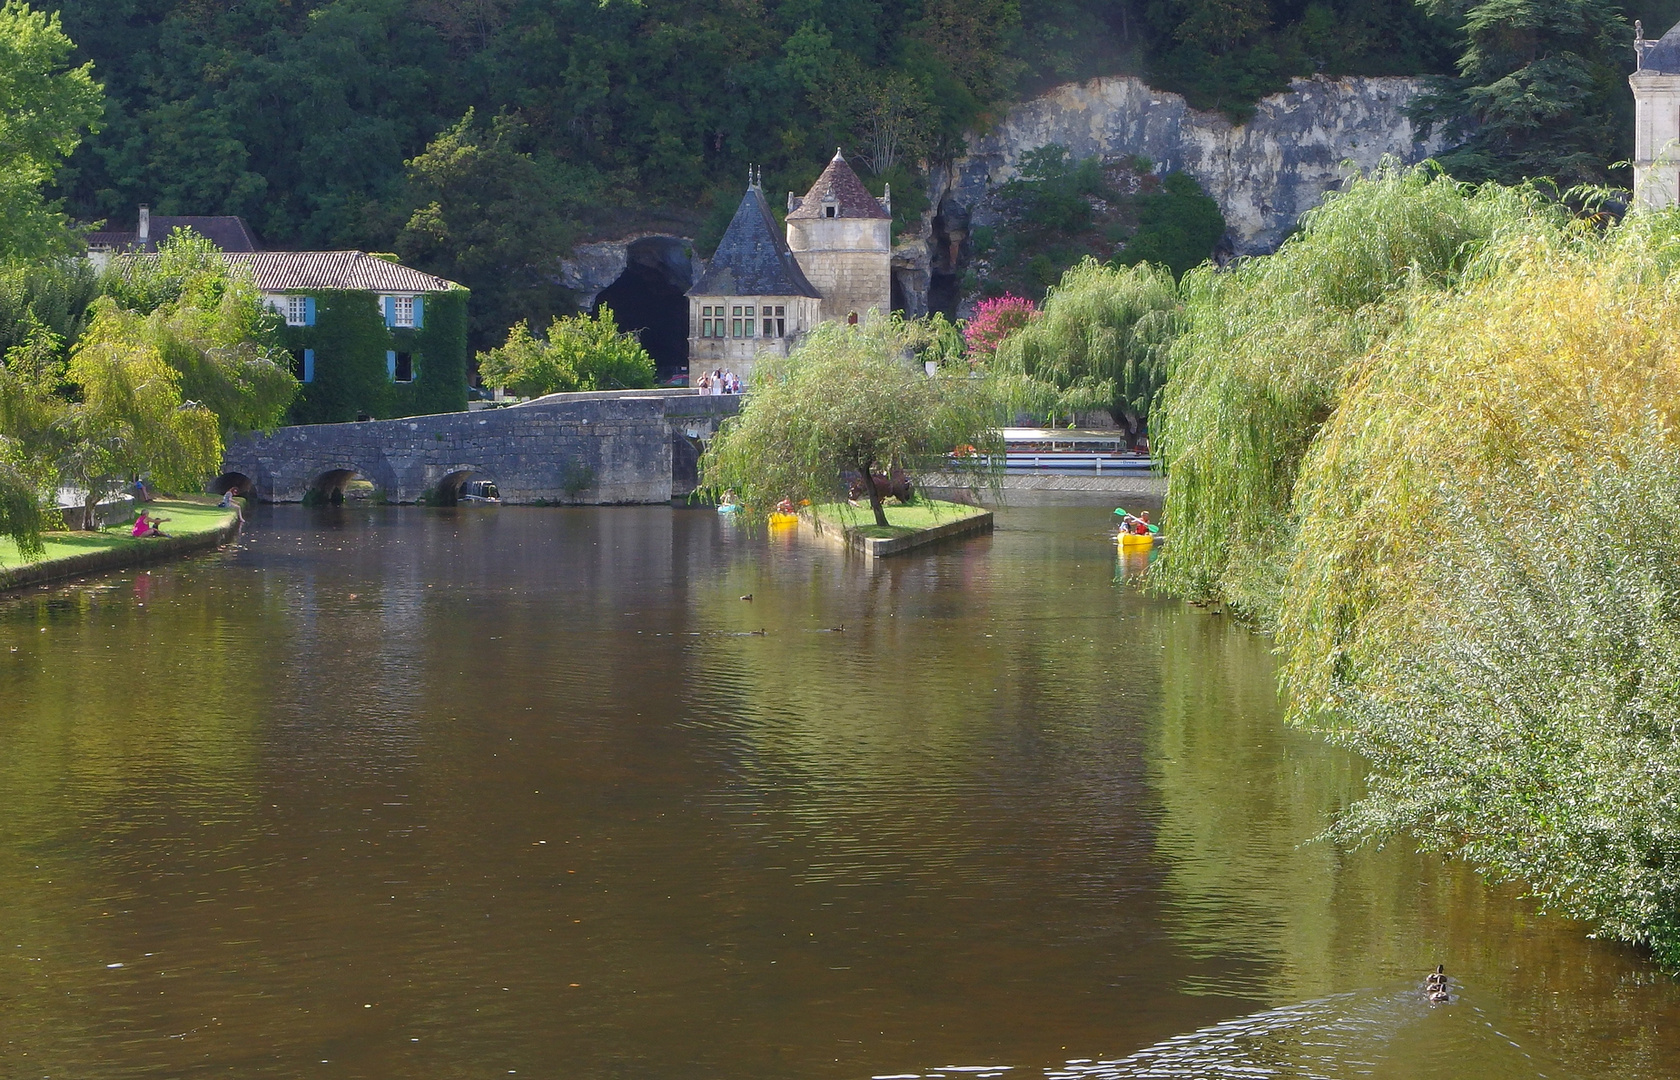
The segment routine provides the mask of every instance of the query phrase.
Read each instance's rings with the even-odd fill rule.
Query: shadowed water
[[[0,600],[0,1076],[109,1077],[1135,1077],[1662,1077],[1680,1073],[1680,995],[1633,951],[1600,943],[1436,858],[1307,842],[1358,792],[1358,763],[1280,725],[1266,643],[1209,615],[1119,585],[1106,507],[1006,509],[995,535],[874,566],[782,534],[748,536],[709,511],[657,509],[286,508],[258,513],[242,547],[205,559]],[[1437,961],[1456,977],[1454,1002],[1431,1006],[1418,985]]]

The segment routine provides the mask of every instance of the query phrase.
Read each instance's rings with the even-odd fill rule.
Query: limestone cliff
[[[930,222],[934,273],[951,263],[959,233],[988,191],[1012,179],[1022,154],[1050,143],[1065,145],[1075,158],[1148,158],[1158,171],[1181,170],[1195,177],[1221,207],[1229,227],[1228,243],[1236,255],[1272,251],[1302,214],[1342,182],[1348,165],[1367,172],[1387,154],[1411,164],[1444,149],[1439,137],[1420,142],[1404,110],[1422,89],[1422,80],[1400,77],[1296,78],[1288,91],[1261,100],[1251,121],[1236,126],[1220,114],[1193,110],[1180,95],[1155,90],[1133,77],[1110,77],[1062,86],[1013,107],[993,131],[970,139],[970,153],[930,176],[931,203],[948,222]]]

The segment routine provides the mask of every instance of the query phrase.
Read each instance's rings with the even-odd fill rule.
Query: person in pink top
[[[146,510],[142,509],[131,530],[131,537],[140,538],[149,535],[152,527]]]

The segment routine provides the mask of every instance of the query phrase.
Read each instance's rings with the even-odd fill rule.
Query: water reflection
[[[788,538],[739,532],[706,511],[339,508],[260,514],[240,551],[0,602],[0,953],[0,1074],[340,1076],[642,1076],[1096,1075],[1661,1076],[1674,1072],[1674,990],[1629,951],[1599,946],[1456,869],[1403,851],[1349,852],[1307,842],[1360,783],[1353,761],[1279,725],[1265,644],[1211,617],[1119,587],[1106,507],[1006,510],[994,536],[875,566]],[[1460,1001],[1430,1010],[1412,983],[1441,959],[1463,981]]]

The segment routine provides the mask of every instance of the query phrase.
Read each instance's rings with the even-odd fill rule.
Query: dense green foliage
[[[1138,227],[1114,261],[1122,265],[1134,266],[1145,262],[1167,267],[1177,278],[1206,260],[1224,236],[1226,223],[1216,201],[1204,193],[1193,177],[1183,173],[1172,173],[1163,178],[1159,189],[1137,198]]]
[[[1419,113],[1430,124],[1443,126],[1460,146],[1442,160],[1453,175],[1470,180],[1489,178],[1510,182],[1532,177],[1551,177],[1566,185],[1605,182],[1610,164],[1628,150],[1607,157],[1606,132],[1614,132],[1610,145],[1626,149],[1633,118],[1627,80],[1632,27],[1616,4],[1571,0],[1420,0],[1424,5],[1462,25],[1465,42],[1457,62],[1457,78],[1441,81],[1434,94],[1420,104]]]
[[[1173,523],[1172,557],[1161,565],[1161,580],[1187,595],[1223,601],[1264,622],[1274,612],[1295,529],[1290,507],[1301,461],[1319,428],[1336,407],[1351,365],[1405,317],[1407,299],[1419,290],[1450,286],[1488,238],[1556,211],[1532,192],[1492,186],[1470,190],[1426,167],[1385,173],[1357,182],[1303,218],[1300,230],[1272,256],[1243,261],[1227,271],[1193,270],[1183,278],[1184,329],[1171,350],[1171,373],[1151,417],[1152,444],[1172,473],[1164,512]]]
[[[92,307],[92,330],[113,346],[126,341],[136,350],[152,350],[180,376],[180,394],[215,413],[223,439],[236,431],[271,430],[281,422],[298,389],[277,337],[277,320],[247,276],[231,271],[214,245],[191,231],[179,230],[162,244],[156,257],[123,263],[111,276],[108,299]]]
[[[634,333],[620,332],[611,309],[603,305],[596,317],[580,316],[554,318],[544,338],[534,336],[525,322],[516,323],[502,346],[478,355],[479,372],[486,386],[505,389],[523,397],[562,392],[648,388],[654,385],[655,364]]]
[[[425,294],[421,328],[388,327],[374,295],[364,291],[321,290],[307,294],[315,299],[315,325],[280,327],[280,339],[292,355],[291,370],[300,375],[306,349],[317,354],[313,381],[304,384],[287,416],[291,423],[337,423],[368,417],[377,419],[465,410],[467,383],[467,291],[461,290]],[[387,353],[407,353],[414,377],[408,382],[394,382]]]
[[[1194,177],[1179,172],[1157,177],[1152,163],[1143,158],[1104,166],[1096,158],[1074,159],[1062,145],[1049,144],[1024,154],[1018,175],[1000,188],[995,197],[1005,223],[975,229],[975,253],[983,264],[985,280],[971,283],[989,298],[1015,290],[1029,297],[1039,296],[1082,260],[1096,255],[1126,266],[1149,262],[1169,267],[1176,276],[1210,258],[1227,228],[1216,201],[1204,194]]]
[[[785,358],[761,356],[754,374],[754,386],[737,416],[726,420],[700,461],[703,485],[714,498],[732,490],[751,512],[762,515],[781,500],[821,502],[836,500],[847,490],[841,476],[850,471],[865,480],[876,525],[888,526],[874,475],[898,467],[913,473],[945,467],[945,455],[958,446],[970,445],[1001,460],[1001,435],[994,423],[996,410],[984,379],[929,377],[903,359],[914,348],[903,324],[893,320],[876,320],[864,326],[822,324]]]
[[[1240,113],[1260,94],[1283,89],[1290,75],[1449,71],[1455,53],[1450,21],[1426,15],[1407,0],[1330,3],[1052,0],[779,2],[745,11],[707,0],[531,2],[527,0],[237,0],[61,0],[63,24],[105,84],[110,99],[106,127],[75,154],[60,187],[78,218],[129,224],[140,202],[162,213],[243,214],[271,247],[385,249],[474,289],[473,346],[485,348],[521,317],[536,326],[571,307],[538,265],[578,235],[651,225],[697,230],[714,207],[734,208],[748,163],[762,165],[768,190],[805,189],[837,144],[844,147],[874,191],[890,180],[900,227],[923,209],[922,167],[960,151],[964,132],[985,126],[1008,102],[1048,84],[1099,74],[1137,73],[1204,106]],[[1042,276],[1041,289],[1082,252]]]
[[[195,489],[219,466],[224,437],[232,433],[278,425],[298,388],[277,338],[277,320],[247,278],[231,270],[212,246],[192,233],[180,232],[163,243],[156,257],[120,262],[100,279],[80,260],[30,265],[0,275],[0,378],[0,528],[26,552],[38,550],[42,503],[62,484],[84,492],[84,513],[75,524],[89,525],[93,506],[129,481],[143,475],[162,488]]]
[[[1147,265],[1115,269],[1088,258],[1067,272],[1049,293],[1041,310],[1000,344],[991,364],[1011,405],[1053,423],[1083,411],[1109,410],[1135,430],[1141,425],[1166,374],[1167,353],[1176,329],[1178,301],[1171,274],[1163,268]]]
[[[1275,627],[1294,717],[1361,753],[1371,764],[1368,792],[1335,826],[1348,839],[1408,833],[1493,875],[1521,880],[1546,905],[1593,922],[1602,933],[1651,946],[1664,965],[1680,968],[1680,817],[1675,808],[1680,581],[1674,536],[1680,519],[1680,354],[1666,330],[1679,315],[1680,211],[1643,215],[1615,225],[1578,222],[1533,189],[1458,185],[1422,169],[1365,180],[1315,214],[1281,251],[1217,278],[1195,271],[1184,280],[1185,321],[1154,422],[1171,469],[1166,524],[1173,540],[1155,581],[1195,596],[1225,600]]]
[[[46,198],[45,189],[88,131],[94,130],[103,111],[103,97],[89,63],[71,68],[72,43],[62,30],[58,16],[33,10],[21,0],[6,0],[0,7],[0,261],[61,255],[73,249],[60,206]]]

